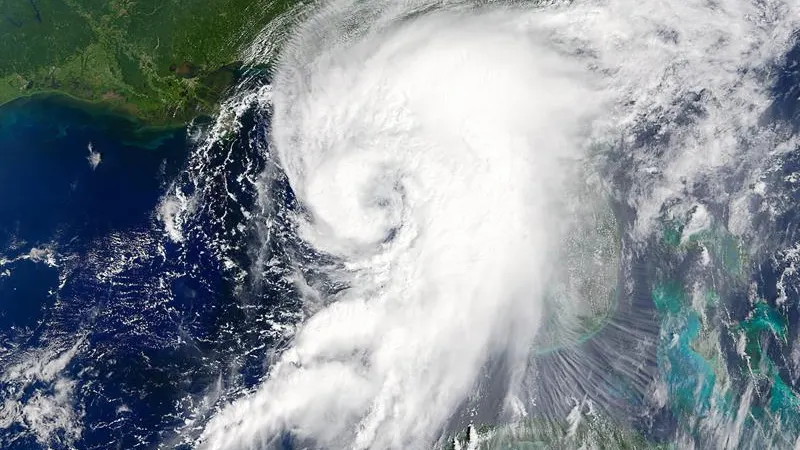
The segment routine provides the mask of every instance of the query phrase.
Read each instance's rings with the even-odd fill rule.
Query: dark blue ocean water
[[[111,232],[145,228],[151,212],[158,201],[165,185],[177,172],[185,160],[186,146],[184,130],[142,132],[135,124],[118,117],[92,114],[54,98],[21,101],[0,109],[0,245],[8,258],[11,249],[17,255],[55,241],[77,251],[85,250],[92,241]],[[47,288],[53,285],[57,271],[44,265],[24,260],[16,264],[13,277],[0,278],[0,327],[29,326],[37,320],[48,302]],[[90,143],[101,156],[101,163],[93,169],[88,160]]]
[[[280,272],[250,277],[252,261],[277,256],[279,248],[251,246],[271,213],[258,209],[256,183],[265,163],[265,128],[253,125],[266,119],[251,114],[243,118],[248,131],[232,141],[202,148],[186,138],[205,126],[196,122],[190,128],[155,130],[57,98],[49,97],[15,102],[0,109],[0,366],[0,449],[78,448],[85,449],[179,448],[194,435],[219,392],[253,385],[264,373],[274,324],[281,321],[278,302],[292,297]],[[178,195],[191,199],[191,212],[183,215],[182,241],[171,239],[159,214],[163,202]],[[90,147],[101,156],[96,168],[89,163]],[[275,190],[286,192],[286,184],[278,179]],[[16,407],[3,409],[3,400]]]
[[[130,448],[158,443],[165,425],[179,422],[176,412],[196,384],[198,391],[205,387],[212,371],[197,370],[215,349],[197,340],[215,334],[215,314],[204,311],[231,298],[217,263],[173,245],[165,238],[154,213],[159,202],[186,162],[189,148],[185,129],[147,130],[120,117],[94,112],[53,97],[19,101],[0,110],[0,261],[0,338],[0,366],[8,370],[0,382],[0,394],[20,405],[22,411],[0,413],[11,425],[0,435],[0,447],[8,449],[57,448]],[[73,350],[73,355],[55,373],[41,368]],[[89,163],[90,145],[102,158],[96,168]],[[71,384],[66,396],[59,397],[59,380]],[[17,367],[30,371],[26,376],[17,376],[7,369]]]
[[[12,425],[0,439],[4,448],[37,448],[58,447],[107,448],[112,441],[130,449],[137,436],[122,437],[111,423],[120,418],[118,411],[135,411],[138,416],[128,421],[143,427],[159,423],[174,393],[158,393],[168,384],[160,380],[158,371],[168,367],[157,360],[167,357],[153,348],[152,341],[171,334],[160,319],[138,327],[139,337],[120,324],[124,319],[146,321],[146,315],[125,313],[124,282],[97,279],[122,258],[138,258],[134,253],[149,250],[132,244],[134,237],[151,235],[153,211],[166,187],[185,163],[187,148],[184,129],[146,131],[123,118],[93,112],[53,97],[19,101],[0,108],[0,258],[5,258],[0,279],[0,358],[5,368],[21,365],[28,368],[47,363],[75,346],[80,351],[54,376],[37,369],[24,380],[7,375],[1,384],[7,397],[23,405],[43,405],[44,421],[36,422],[36,412],[8,414]],[[68,412],[75,416],[66,420],[68,424],[78,417],[95,425],[76,432],[63,427],[48,432],[47,421],[56,422]],[[56,399],[58,379],[74,384],[67,399],[36,403],[37,398]],[[150,260],[137,268],[141,276],[151,279],[166,266]],[[157,298],[148,298],[153,291],[134,289],[135,301],[145,311]],[[90,145],[102,158],[96,168],[89,163]],[[139,283],[144,289],[149,282],[130,279],[131,288]],[[125,264],[122,273],[136,265]]]

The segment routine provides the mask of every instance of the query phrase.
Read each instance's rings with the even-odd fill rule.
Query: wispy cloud
[[[591,158],[603,159],[603,149],[630,139],[643,118],[663,121],[660,132],[671,135],[660,156],[639,152],[626,155],[639,187],[625,200],[640,213],[637,233],[645,235],[666,201],[682,196],[686,181],[759,155],[739,145],[743,133],[751,133],[769,99],[762,81],[745,68],[761,67],[778,54],[795,25],[770,13],[795,8],[788,3],[772,2],[768,8],[745,0],[642,3],[630,0],[573,2],[544,6],[477,8],[456,2],[441,10],[439,1],[339,1],[324,9],[299,28],[281,58],[269,98],[274,108],[272,135],[279,161],[307,215],[295,217],[301,238],[316,251],[331,256],[338,265],[317,267],[327,279],[347,287],[334,295],[313,291],[308,299],[312,314],[259,389],[223,408],[207,425],[201,442],[208,448],[261,448],[290,434],[295,441],[325,448],[427,449],[470,398],[489,365],[504,360],[508,382],[499,392],[529,408],[527,360],[543,318],[545,296],[555,273],[568,269],[559,258],[575,210],[596,208],[570,195],[592,175]],[[681,123],[677,104],[691,95],[698,98],[704,113]],[[581,301],[562,305],[567,310],[585,307]]]

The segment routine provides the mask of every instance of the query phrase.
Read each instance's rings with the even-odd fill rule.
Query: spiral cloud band
[[[699,156],[686,151],[712,135],[724,145],[736,132],[719,125],[730,119],[747,126],[757,115],[725,116],[726,101],[759,108],[766,99],[737,68],[769,58],[781,29],[774,28],[770,37],[750,19],[760,10],[750,2],[725,0],[712,7],[697,1],[642,6],[637,2],[616,0],[559,5],[483,6],[456,2],[336,1],[313,15],[283,49],[272,89],[272,145],[302,209],[293,215],[298,232],[305,244],[329,258],[319,268],[330,283],[344,287],[333,292],[306,285],[308,318],[259,389],[223,408],[206,426],[201,442],[208,448],[261,448],[276,445],[289,434],[298,447],[370,449],[428,449],[438,441],[456,415],[471,407],[476,384],[490,373],[502,380],[500,409],[519,396],[531,349],[546,319],[545,296],[559,266],[557,258],[570,231],[570,215],[582,207],[571,194],[592,177],[599,144],[624,137],[633,117],[672,103],[691,88],[724,93],[706,120],[669,148],[671,157],[651,162],[645,154],[630,157],[664,175],[626,200],[641,211],[642,228],[646,230],[648,205],[657,207],[674,192],[677,181],[725,163],[734,150],[709,148]],[[715,29],[716,15],[722,15],[741,28]],[[580,303],[560,307],[581,309]]]

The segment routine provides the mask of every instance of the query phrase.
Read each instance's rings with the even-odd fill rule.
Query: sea
[[[203,120],[182,127],[152,128],[115,113],[59,96],[50,95],[21,99],[0,107],[0,374],[0,447],[7,450],[44,448],[125,449],[159,446],[181,449],[194,427],[210,410],[215,384],[236,385],[263,375],[265,356],[264,341],[251,321],[263,320],[237,290],[243,283],[242,267],[249,257],[243,250],[247,233],[234,222],[256,203],[251,183],[235,181],[239,174],[255,177],[263,167],[252,160],[260,154],[246,145],[200,152],[191,139]],[[181,201],[201,195],[211,198],[200,206]],[[226,170],[206,175],[208,165]],[[192,175],[203,171],[202,180]]]

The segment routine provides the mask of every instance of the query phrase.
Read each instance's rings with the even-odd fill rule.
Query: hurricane
[[[290,25],[291,33],[276,51],[269,84],[238,94],[232,103],[257,104],[267,112],[265,154],[273,163],[259,178],[262,205],[282,212],[298,251],[289,254],[290,280],[301,300],[302,317],[257,386],[220,405],[201,432],[197,445],[206,449],[282,448],[427,449],[459,444],[458,434],[474,435],[478,424],[509,427],[526,422],[565,418],[576,428],[585,411],[626,411],[640,421],[654,405],[663,407],[673,389],[659,383],[655,368],[663,351],[657,311],[641,309],[642,287],[630,278],[644,271],[645,252],[670,218],[686,218],[679,243],[719,222],[736,236],[755,236],[751,186],[775,158],[792,148],[793,134],[767,118],[775,114],[770,84],[800,25],[799,6],[790,1],[636,2],[627,0],[514,2],[335,0],[301,8]],[[714,448],[740,448],[746,438],[735,415],[701,420],[699,441]],[[295,203],[290,207],[271,197],[276,172],[287,181]],[[696,270],[713,272],[707,246]],[[254,246],[267,246],[276,236],[263,231]],[[703,391],[705,381],[691,381],[686,390]],[[622,407],[621,396],[637,405]],[[627,395],[617,395],[623,379]]]

